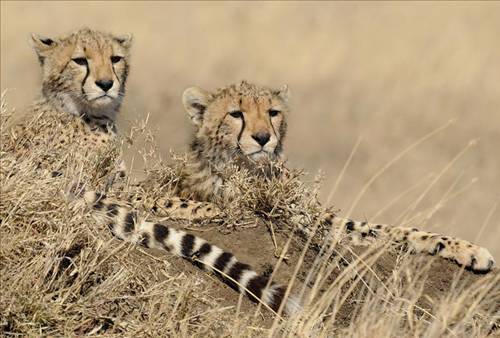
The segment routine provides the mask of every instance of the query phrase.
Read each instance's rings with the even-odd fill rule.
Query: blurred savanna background
[[[243,79],[260,84],[277,87],[286,82],[292,90],[292,109],[286,146],[290,166],[306,168],[311,182],[320,169],[324,176],[322,199],[354,217],[393,224],[417,214],[416,226],[465,238],[487,247],[500,261],[500,42],[500,3],[460,3],[282,2],[73,2],[16,2],[1,1],[1,91],[7,90],[8,105],[20,112],[36,97],[40,82],[38,62],[28,43],[29,32],[53,37],[87,26],[119,34],[129,32],[134,34],[133,60],[127,95],[119,122],[125,132],[131,121],[149,116],[149,124],[153,129],[165,158],[169,157],[169,150],[182,151],[189,139],[191,127],[181,104],[181,93],[187,86],[196,85],[210,90]],[[374,180],[362,197],[357,198],[371,178],[412,144],[453,119],[453,123],[404,155]],[[351,153],[352,159],[333,194],[332,189]],[[131,150],[127,158],[137,158],[135,171],[139,174],[139,156]],[[466,147],[474,139],[479,139],[475,146]]]

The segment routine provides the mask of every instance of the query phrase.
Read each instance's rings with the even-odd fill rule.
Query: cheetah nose
[[[256,133],[258,134],[253,134],[252,137],[259,145],[263,146],[268,142],[270,138],[270,134],[268,133]]]
[[[111,88],[112,88],[114,82],[112,81],[114,80],[99,80],[94,82],[96,83],[95,84],[104,91],[106,92]]]

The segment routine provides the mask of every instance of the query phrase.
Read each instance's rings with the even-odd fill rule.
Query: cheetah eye
[[[233,111],[228,114],[230,115],[234,118],[243,118],[243,113],[240,111]]]
[[[120,62],[123,58],[124,57],[118,56],[111,56],[111,61],[113,64],[116,63]]]
[[[281,113],[281,111],[272,109],[270,110],[269,111],[269,115],[270,117],[274,117]]]
[[[79,65],[85,66],[89,63],[87,63],[87,59],[83,57],[79,57],[77,58],[73,58],[72,61]]]

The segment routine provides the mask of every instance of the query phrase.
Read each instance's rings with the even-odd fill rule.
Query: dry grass
[[[275,224],[278,243],[287,242],[284,246],[288,266],[276,267],[274,272],[281,281],[286,274],[294,283],[293,292],[303,296],[304,311],[294,318],[272,317],[267,310],[253,306],[246,300],[242,302],[219,281],[176,258],[141,249],[115,240],[104,227],[96,226],[85,213],[73,209],[63,193],[79,168],[94,166],[98,172],[108,170],[90,163],[77,163],[60,178],[47,178],[32,167],[34,157],[51,149],[40,149],[11,165],[12,154],[5,150],[11,141],[8,129],[2,128],[0,227],[0,280],[2,287],[0,298],[0,328],[4,336],[92,335],[222,336],[234,337],[249,336],[311,336],[458,337],[463,336],[482,337],[499,329],[500,275],[497,271],[480,278],[440,261],[430,264],[429,257],[397,255],[391,247],[368,250],[353,249],[342,245],[327,246],[304,245],[304,239],[297,238],[287,241],[291,233],[287,220],[298,212],[304,217],[314,220],[318,214],[317,190],[310,190],[300,180],[300,171],[293,171],[288,180],[280,184],[275,179],[250,181],[252,176],[231,174],[231,182],[242,191],[248,191],[238,209],[230,207],[227,212],[250,218],[260,215],[263,220]],[[4,127],[10,114],[2,97],[1,123]],[[176,168],[164,167],[166,183],[175,179]],[[146,158],[157,158],[153,146],[142,151]],[[295,208],[277,208],[271,196]],[[247,242],[248,246],[267,246],[256,238]],[[257,227],[249,231],[268,235],[268,230]],[[223,243],[225,235],[212,231]],[[268,261],[269,257],[264,253],[258,259]],[[131,187],[122,194],[135,193]],[[237,237],[240,229],[236,228],[232,231]]]
[[[425,229],[460,236],[489,248],[499,259],[498,194],[500,163],[496,153],[500,138],[499,91],[500,57],[500,8],[498,3],[435,3],[403,4],[331,3],[257,4],[149,3],[115,2],[109,3],[1,2],[1,89],[10,88],[9,99],[13,107],[26,107],[39,86],[37,60],[26,42],[29,31],[53,36],[86,25],[115,32],[133,32],[135,41],[129,89],[121,121],[124,130],[131,128],[128,120],[149,114],[159,146],[152,149],[139,142],[126,154],[139,178],[144,157],[149,168],[158,157],[167,158],[171,149],[182,149],[188,138],[188,125],[179,97],[185,87],[195,84],[210,89],[243,79],[267,85],[290,84],[294,95],[287,150],[293,167],[305,167],[310,173],[324,168],[325,179],[319,199],[325,200],[335,184],[335,193],[330,196],[336,206],[348,211],[356,200],[351,216],[388,223],[416,217]],[[66,184],[39,179],[25,158],[13,178],[1,173],[0,230],[0,322],[2,335],[55,335],[100,334],[104,335],[249,336],[300,336],[403,337],[481,336],[498,334],[500,293],[498,271],[483,278],[475,277],[442,261],[427,265],[427,257],[399,258],[391,251],[353,251],[364,258],[344,268],[342,259],[315,260],[317,251],[302,252],[295,238],[289,244],[291,258],[276,271],[278,281],[288,281],[297,266],[294,292],[300,291],[306,279],[309,304],[302,317],[283,321],[254,314],[255,308],[229,292],[219,293],[221,283],[178,259],[152,254],[114,240],[106,230],[95,226],[86,215],[70,211],[61,193]],[[246,204],[243,215],[252,218],[255,209],[266,212],[275,228],[279,249],[287,244],[286,224],[279,224],[280,216],[305,208],[314,220],[317,191],[293,179],[286,188],[249,191],[249,201],[268,201],[262,205]],[[356,198],[370,178],[409,144],[452,118],[457,118],[454,125],[404,156],[371,184],[360,200]],[[293,209],[274,210],[272,194],[287,202],[307,193]],[[450,166],[451,161],[473,138],[481,141]],[[230,241],[236,242],[243,229],[234,229],[223,241],[231,249]],[[341,179],[337,180],[359,137],[363,137]],[[342,252],[350,262],[358,257],[338,246],[323,249]],[[256,247],[268,261],[274,249],[267,251],[268,242]],[[268,238],[267,229],[254,228],[250,236]],[[165,167],[168,186],[176,173]],[[248,257],[250,263],[259,267],[259,257]],[[2,128],[7,114],[2,102]],[[2,150],[7,139],[2,129]]]

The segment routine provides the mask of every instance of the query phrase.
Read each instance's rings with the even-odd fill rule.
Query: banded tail
[[[257,273],[247,264],[238,261],[234,255],[214,245],[199,237],[164,224],[148,222],[139,220],[136,212],[130,210],[130,207],[115,203],[99,192],[91,191],[85,192],[81,191],[77,196],[81,198],[97,212],[93,216],[99,221],[107,222],[108,226],[113,234],[120,239],[150,248],[161,249],[193,262],[198,267],[215,273],[231,287],[241,293],[246,295],[254,302],[261,301],[277,313],[284,299],[286,288],[274,282],[269,282],[269,277]],[[300,304],[294,296],[288,296],[282,310],[287,314],[291,315],[300,311]]]

